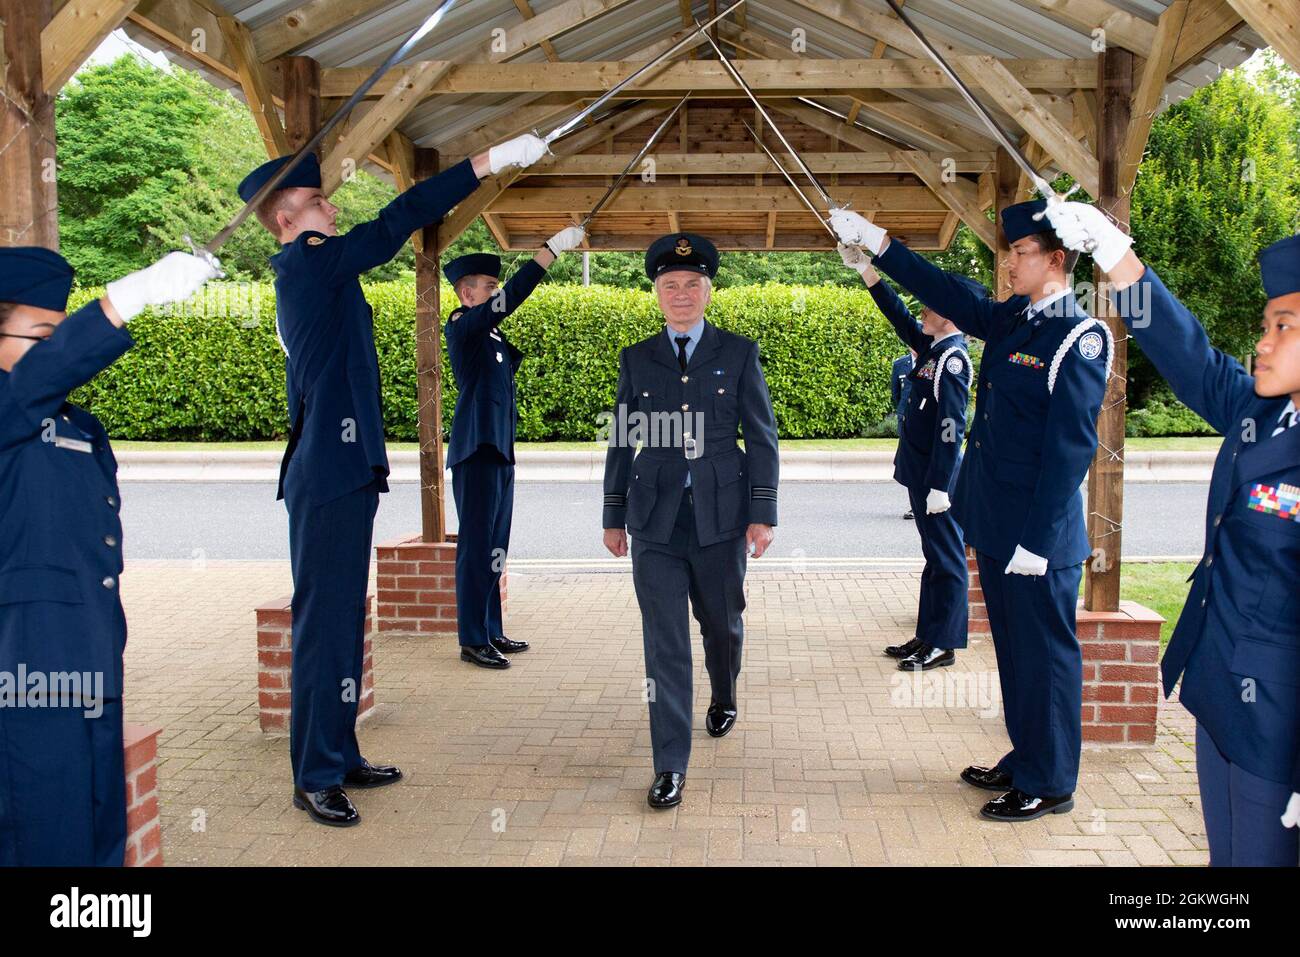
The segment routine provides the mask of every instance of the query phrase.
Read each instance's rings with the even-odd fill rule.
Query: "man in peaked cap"
[[[900,296],[881,278],[860,248],[838,247],[845,265],[860,273],[875,302],[905,344],[916,353],[917,361],[909,377],[910,386],[905,413],[900,415],[900,434],[893,478],[907,489],[926,561],[921,579],[916,634],[909,642],[884,649],[887,656],[899,658],[899,670],[926,670],[955,663],[955,650],[967,647],[968,615],[968,576],[962,531],[952,513],[950,495],[955,488],[961,462],[972,369],[964,338],[956,325],[927,306],[918,322]],[[971,291],[987,299],[989,290],[973,280],[966,280]]]
[[[513,503],[515,434],[518,417],[515,378],[523,354],[504,337],[499,326],[529,295],[558,256],[581,245],[585,234],[580,227],[570,226],[556,234],[502,286],[498,286],[501,265],[499,257],[484,253],[468,254],[449,262],[443,271],[461,303],[450,315],[443,332],[458,390],[446,465],[453,472],[453,490],[459,522],[456,556],[456,599],[461,659],[486,668],[507,668],[510,663],[505,654],[526,651],[529,643],[504,636],[499,585],[509,543]]]
[[[680,804],[691,749],[693,668],[687,612],[689,606],[700,625],[712,695],[704,726],[713,738],[727,734],[738,720],[737,681],[741,665],[746,554],[761,557],[771,543],[777,519],[778,447],[776,422],[755,341],[719,329],[704,319],[719,256],[712,242],[692,233],[675,233],[656,240],[648,249],[645,263],[666,322],[664,330],[621,351],[614,424],[605,466],[603,523],[605,547],[618,558],[631,552],[634,585],[642,615],[651,737],[655,776],[647,797],[650,806],[659,809]],[[735,440],[743,429],[744,451]]]
[[[344,788],[373,788],[396,782],[402,776],[398,767],[373,765],[361,756],[354,728],[361,688],[370,547],[379,494],[387,490],[388,467],[371,308],[364,298],[359,276],[391,259],[415,230],[434,224],[478,187],[481,177],[538,161],[547,149],[538,136],[524,135],[464,161],[402,193],[373,219],[339,236],[334,222],[338,212],[322,192],[319,165],[310,154],[257,208],[257,218],[283,246],[272,259],[277,297],[277,331],[285,351],[290,436],[281,468],[278,496],[287,502],[293,579],[292,686],[290,749],[294,780],[293,803],[320,824],[355,826],[361,819]],[[258,166],[238,188],[247,202],[287,160],[282,158]]]
[[[218,273],[216,265],[186,253],[172,253],[154,265],[109,284],[103,297],[67,317],[66,306],[74,271],[60,255],[42,247],[0,248],[0,866],[122,866],[127,832],[123,744],[122,661],[127,629],[118,589],[123,565],[116,465],[106,432],[95,416],[67,402],[67,395],[118,359],[134,344],[125,324],[145,307],[185,299]]]
[[[831,223],[845,246],[861,246],[873,254],[875,266],[966,333],[985,340],[974,420],[952,498],[954,516],[976,556],[997,658],[1010,750],[994,767],[970,766],[960,776],[971,786],[1003,792],[980,811],[987,819],[1014,822],[1072,810],[1081,750],[1082,660],[1076,630],[1076,603],[1083,562],[1090,554],[1080,490],[1098,444],[1096,420],[1106,389],[1113,349],[1108,328],[1082,311],[1068,283],[1077,253],[1067,251],[1043,214],[1046,205],[1041,199],[1003,209],[1001,227],[1010,246],[1009,271],[1013,295],[1002,302],[981,296],[957,276],[940,269],[861,216],[848,210],[831,211]]]
[[[1267,246],[1259,255],[1265,302],[1252,377],[1237,360],[1212,347],[1200,323],[1130,248],[1131,239],[1093,205],[1066,201],[1047,212],[1061,240],[1073,250],[1092,245],[1094,262],[1108,275],[1118,314],[1179,399],[1225,436],[1209,484],[1204,553],[1193,574],[1187,600],[1161,662],[1165,695],[1169,697],[1181,677],[1180,702],[1195,716],[1197,771],[1212,866],[1297,866],[1300,858],[1300,601],[1296,575],[1300,567],[1300,363],[1300,235]]]

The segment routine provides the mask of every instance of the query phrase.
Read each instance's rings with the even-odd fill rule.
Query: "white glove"
[[[1016,574],[1038,576],[1044,575],[1047,570],[1048,560],[1028,551],[1018,544],[1012,558],[1003,574]]]
[[[870,266],[870,261],[861,247],[857,246],[851,246],[840,243],[836,247],[844,265],[862,274]]]
[[[1292,793],[1285,811],[1281,818],[1281,823],[1288,828],[1300,826],[1300,793]]]
[[[874,255],[879,255],[886,236],[886,230],[875,225],[859,214],[846,209],[836,209],[830,211],[829,217],[830,223],[843,245],[864,247]]]
[[[511,166],[526,167],[532,165],[549,152],[547,145],[542,139],[533,134],[524,134],[489,149],[489,162],[490,172],[494,175]]]
[[[1085,251],[1090,242],[1096,244],[1091,253],[1094,262],[1105,272],[1110,272],[1126,254],[1133,240],[1116,226],[1107,215],[1091,204],[1072,201],[1048,202],[1045,214],[1063,244],[1071,250]]]
[[[557,258],[563,253],[575,249],[581,245],[585,238],[585,232],[581,226],[569,226],[557,233],[546,241],[545,245]]]
[[[219,262],[188,253],[178,251],[170,253],[154,264],[108,284],[105,291],[107,297],[124,321],[136,317],[146,306],[182,301],[190,297],[208,281],[221,275]]]
[[[945,490],[932,489],[927,493],[926,506],[926,510],[927,514],[937,514],[945,512],[951,508],[951,503],[949,495]]]

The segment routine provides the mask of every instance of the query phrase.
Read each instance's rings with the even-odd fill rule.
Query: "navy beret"
[[[1262,282],[1267,298],[1271,299],[1300,291],[1300,235],[1292,235],[1267,247],[1258,254]]]
[[[1001,216],[1003,232],[1009,245],[1036,233],[1051,233],[1055,231],[1045,215],[1036,220],[1035,215],[1042,213],[1046,210],[1046,200],[1039,199],[1015,204],[1007,207],[1003,210]]]
[[[43,247],[0,247],[0,302],[22,304],[58,312],[65,311],[75,271],[61,255]]]
[[[501,269],[501,261],[498,255],[487,253],[474,253],[461,256],[447,263],[443,270],[445,276],[450,283],[454,285],[459,279],[471,275],[486,275],[499,278]]]
[[[285,189],[297,187],[314,188],[321,188],[322,184],[319,162],[314,153],[308,153],[301,160],[279,184],[277,189]],[[245,177],[238,187],[239,197],[247,203],[284,165],[288,163],[291,157],[280,157],[262,164]]]
[[[679,232],[661,237],[653,242],[647,250],[645,261],[646,273],[651,280],[664,273],[677,270],[685,270],[707,275],[713,279],[718,269],[719,255],[716,246],[706,238],[693,233]]]

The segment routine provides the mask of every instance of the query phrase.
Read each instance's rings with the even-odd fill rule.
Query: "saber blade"
[[[789,183],[794,191],[818,220],[827,230],[835,241],[839,242],[838,236],[824,217],[798,185],[780,161],[762,141],[757,132],[742,118],[741,121],[759,146]]]
[[[631,171],[646,155],[662,135],[670,126],[685,104],[691,94],[682,97],[682,98],[653,132],[641,149],[632,159],[618,177],[592,209],[580,225],[584,231],[597,214],[618,190]]]

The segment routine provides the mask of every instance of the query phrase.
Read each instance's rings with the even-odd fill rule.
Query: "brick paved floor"
[[[254,605],[289,592],[287,562],[131,562],[122,584],[131,630],[127,661],[127,720],[161,724],[159,779],[167,864],[1057,864],[1205,864],[1208,857],[1195,784],[1192,724],[1179,705],[1162,703],[1159,739],[1153,749],[1086,750],[1075,812],[1014,826],[983,821],[976,812],[987,796],[956,780],[964,764],[992,762],[1008,747],[997,705],[991,643],[977,640],[952,669],[905,681],[879,649],[910,636],[919,577],[911,572],[751,572],[739,725],[723,740],[710,739],[701,728],[708,692],[700,653],[696,654],[697,729],[684,804],[670,812],[653,812],[643,802],[651,771],[639,618],[629,575],[511,573],[507,633],[534,643],[507,673],[484,671],[458,661],[453,641],[384,635],[375,638],[376,711],[361,727],[362,750],[373,760],[399,763],[408,777],[396,787],[354,793],[364,823],[350,830],[322,828],[291,807],[287,739],[260,734],[256,711]]]

